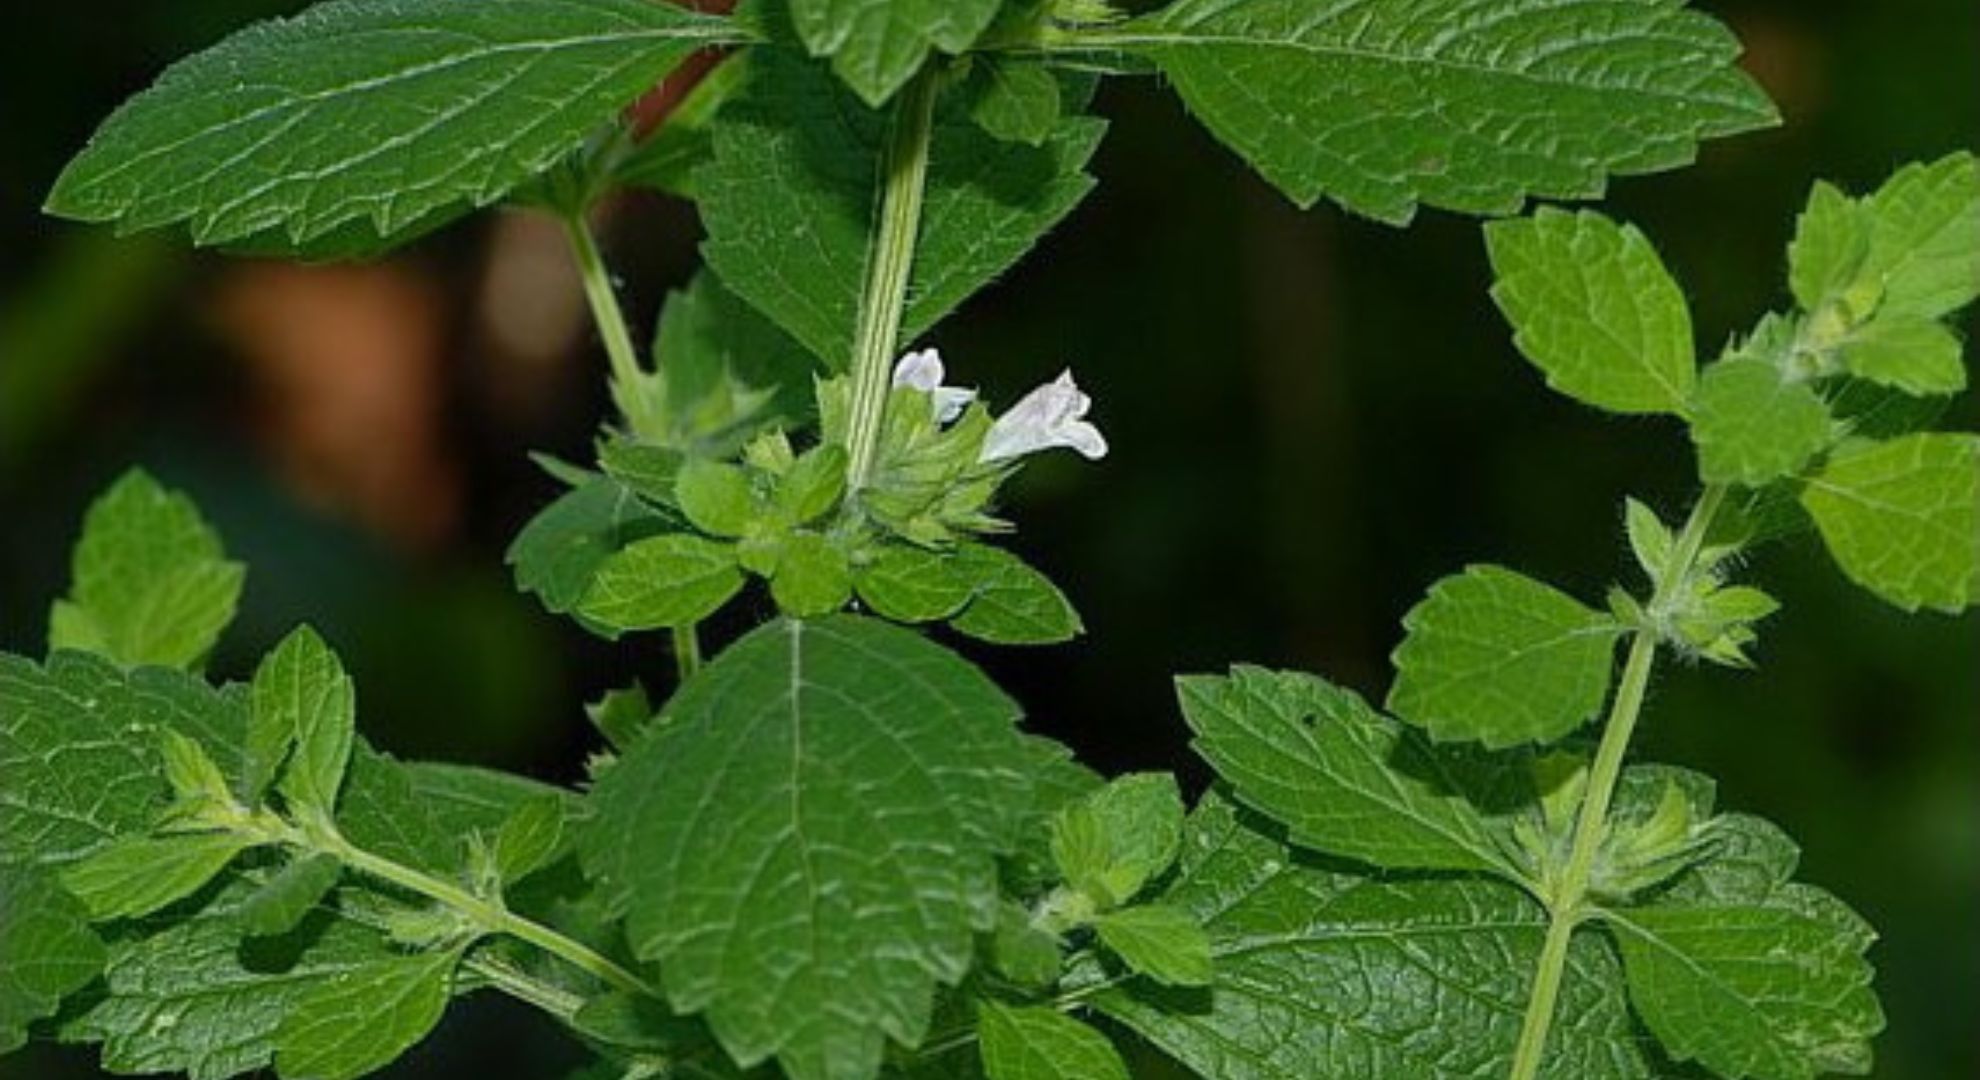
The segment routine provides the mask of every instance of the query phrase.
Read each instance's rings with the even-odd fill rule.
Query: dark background
[[[1115,449],[1099,466],[1063,454],[1030,467],[1011,498],[1019,550],[1070,588],[1091,633],[1060,649],[966,649],[1031,708],[1032,722],[1105,770],[1169,768],[1201,782],[1169,695],[1168,676],[1243,660],[1316,670],[1379,697],[1400,616],[1429,582],[1471,560],[1506,561],[1594,600],[1626,564],[1617,505],[1625,492],[1680,513],[1692,467],[1681,432],[1668,422],[1606,418],[1549,393],[1515,354],[1493,306],[1476,222],[1428,211],[1407,231],[1287,204],[1202,133],[1153,79],[1109,82],[1097,106],[1115,125],[1095,164],[1103,186],[1028,262],[934,333],[956,376],[1002,403],[1071,363]],[[382,266],[304,270],[189,253],[168,236],[119,240],[37,216],[47,184],[100,118],[169,62],[250,19],[294,8],[277,0],[12,6],[0,45],[0,571],[0,646],[36,654],[85,502],[132,462],[192,492],[251,570],[243,611],[213,666],[231,678],[297,620],[318,624],[356,671],[365,732],[388,748],[574,780],[592,740],[579,703],[637,673],[664,684],[669,661],[658,639],[614,651],[512,591],[500,552],[554,486],[523,459],[530,447],[580,455],[604,406],[597,353],[555,230],[514,215],[457,225]],[[1980,1075],[1980,618],[1904,617],[1843,581],[1807,537],[1764,552],[1751,569],[1787,606],[1762,636],[1759,673],[1673,669],[1656,684],[1640,752],[1719,776],[1722,805],[1773,817],[1805,844],[1804,875],[1843,895],[1883,932],[1874,957],[1891,1027],[1878,1044],[1879,1077],[1930,1078]],[[1707,3],[1736,27],[1787,119],[1783,129],[1708,146],[1694,169],[1615,183],[1606,209],[1648,231],[1691,296],[1702,353],[1786,301],[1782,257],[1793,214],[1816,176],[1861,192],[1901,163],[1974,145],[1980,132],[1980,9],[1970,0]],[[495,1005],[476,1005],[393,1076],[546,1075],[574,1053],[549,1027]],[[642,323],[693,269],[696,226],[686,206],[640,195],[617,206],[606,243]],[[89,1055],[43,1047],[0,1065],[6,1077],[91,1075]],[[1970,395],[1947,423],[1974,427]]]

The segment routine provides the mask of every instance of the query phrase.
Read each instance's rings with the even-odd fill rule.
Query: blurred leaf
[[[187,496],[164,488],[142,470],[131,470],[91,505],[73,555],[70,596],[56,602],[50,616],[50,648],[95,652],[124,665],[194,666],[203,660],[234,615],[245,574],[243,565],[225,559],[220,539]]]

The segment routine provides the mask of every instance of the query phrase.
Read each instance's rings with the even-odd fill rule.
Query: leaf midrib
[[[1198,48],[1235,48],[1250,51],[1278,50],[1315,56],[1414,67],[1424,67],[1456,73],[1510,79],[1556,89],[1634,93],[1653,100],[1689,105],[1702,101],[1746,111],[1754,111],[1751,103],[1736,98],[1672,92],[1650,85],[1580,82],[1509,68],[1501,68],[1435,56],[1423,56],[1329,43],[1324,44],[1291,39],[1253,38],[1230,34],[1194,34],[1172,31],[1069,34],[1065,40],[1080,46],[1119,50]]]

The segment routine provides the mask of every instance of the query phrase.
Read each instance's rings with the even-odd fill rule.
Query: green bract
[[[1246,666],[1177,680],[1182,718],[1216,780],[1193,804],[1166,772],[1101,779],[1054,742],[1019,732],[1020,709],[963,656],[906,623],[976,648],[1070,642],[1085,630],[1071,598],[1017,551],[1004,484],[1042,447],[1104,457],[1107,410],[1065,376],[1001,410],[954,385],[919,337],[1022,259],[1094,189],[1101,77],[1156,74],[1219,139],[1288,195],[1401,224],[1421,205],[1493,214],[1689,161],[1699,141],[1775,122],[1724,27],[1677,1],[1179,0],[1131,18],[1096,0],[759,0],[723,17],[651,0],[335,0],[243,31],[175,66],[107,121],[54,187],[51,212],[128,229],[183,225],[197,242],[317,258],[371,256],[497,200],[554,216],[567,235],[610,367],[594,462],[538,459],[560,487],[507,550],[518,588],[602,637],[666,630],[678,681],[645,671],[586,710],[601,740],[578,792],[463,766],[395,761],[360,735],[355,684],[325,640],[298,628],[249,669],[202,675],[244,580],[188,499],[133,471],[89,509],[44,658],[0,658],[0,1051],[43,1037],[97,1044],[108,1071],[346,1080],[382,1070],[443,1022],[454,996],[495,991],[547,1012],[598,1058],[584,1075],[1123,1080],[1135,1063],[1220,1080],[1653,1077],[1684,1069],[1777,1080],[1868,1070],[1883,1015],[1870,986],[1872,930],[1833,895],[1794,880],[1793,844],[1759,819],[1716,812],[1709,779],[1628,759],[1660,658],[1749,667],[1775,598],[1743,580],[1752,546],[1810,523],[1846,575],[1900,608],[1960,612],[1980,601],[1980,438],[1922,428],[1968,382],[1951,316],[1980,294],[1980,171],[1969,153],[1904,168],[1868,196],[1817,184],[1787,249],[1790,309],[1767,314],[1702,367],[1685,294],[1642,232],[1592,212],[1550,208],[1485,226],[1493,289],[1519,350],[1567,397],[1685,429],[1698,463],[1696,500],[1681,523],[1628,498],[1621,513],[1634,566],[1600,609],[1538,579],[1482,562],[1443,579],[1406,615],[1385,710],[1317,676]],[[666,300],[649,349],[637,344],[589,221],[620,185],[695,199],[707,266]],[[652,132],[636,131],[626,108],[696,51],[728,53]]]

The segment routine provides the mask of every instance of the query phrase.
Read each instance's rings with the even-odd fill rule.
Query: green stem
[[[501,961],[488,956],[476,955],[463,960],[463,966],[482,978],[491,986],[545,1012],[562,1022],[569,1023],[584,1003],[584,999],[573,993],[530,976]]]
[[[685,683],[700,669],[702,658],[697,623],[673,628],[671,632],[673,650],[679,682]]]
[[[482,898],[457,885],[357,847],[338,834],[333,833],[304,844],[333,855],[351,869],[398,886],[435,901],[461,913],[486,932],[506,934],[549,952],[622,991],[658,997],[657,992],[639,977],[593,949],[554,930],[511,912],[497,902]]]
[[[877,226],[868,256],[852,360],[853,391],[849,421],[849,490],[857,491],[869,480],[874,464],[882,418],[891,387],[891,377],[918,236],[928,165],[938,70],[930,64],[898,95],[880,168],[882,187]]]
[[[574,214],[564,219],[565,228],[576,260],[592,315],[608,355],[615,384],[627,394],[634,393],[642,373],[627,321],[617,299],[608,271],[589,226],[581,214]],[[619,404],[624,412],[627,401]]]
[[[1574,930],[1585,917],[1589,878],[1607,828],[1609,811],[1627,752],[1643,706],[1658,647],[1657,637],[1639,630],[1634,635],[1616,695],[1611,706],[1577,818],[1567,864],[1554,895],[1547,898],[1550,920],[1512,1065],[1512,1080],[1533,1080],[1540,1068],[1566,965],[1568,950]],[[1653,610],[1667,605],[1690,577],[1706,535],[1725,497],[1725,488],[1708,485],[1694,507],[1671,552],[1650,605]]]

